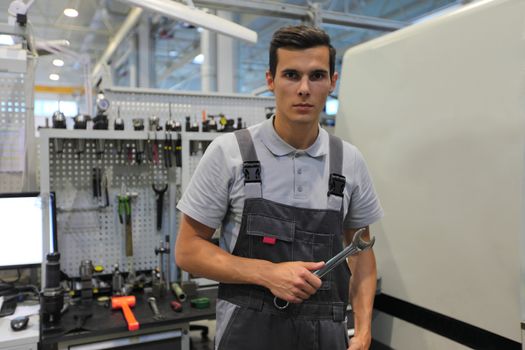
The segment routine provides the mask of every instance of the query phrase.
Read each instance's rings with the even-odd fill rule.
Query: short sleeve
[[[363,156],[355,147],[354,160],[352,165],[351,180],[351,190],[348,210],[344,222],[344,229],[365,227],[373,223],[383,217],[383,210],[375,190]]]
[[[231,146],[234,137],[233,133],[221,136],[215,139],[209,146],[200,161],[181,199],[177,205],[177,209],[199,222],[211,228],[215,229],[219,227],[228,209],[229,197],[229,190],[234,173],[231,165],[232,157],[227,155],[228,150]]]

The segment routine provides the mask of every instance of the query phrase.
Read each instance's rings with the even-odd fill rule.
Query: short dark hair
[[[330,77],[333,76],[335,69],[335,63],[336,49],[331,45],[329,35],[323,30],[318,27],[305,25],[297,25],[284,27],[276,31],[273,36],[270,44],[269,57],[269,68],[272,78],[275,78],[277,63],[277,50],[280,48],[294,49],[298,50],[312,48],[318,46],[325,46],[329,48],[329,57]]]

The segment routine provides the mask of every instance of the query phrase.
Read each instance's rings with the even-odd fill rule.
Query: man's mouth
[[[302,103],[298,104],[294,104],[294,107],[313,107],[313,105],[305,103]]]

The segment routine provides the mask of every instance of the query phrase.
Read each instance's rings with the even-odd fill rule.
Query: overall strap
[[[328,186],[328,209],[337,210],[341,210],[343,202],[346,179],[342,174],[343,150],[343,141],[339,138],[330,134],[329,137],[329,166],[330,174]]]
[[[243,163],[244,184],[245,198],[262,198],[261,173],[261,168],[253,142],[251,135],[248,129],[242,129],[234,132],[238,143]]]

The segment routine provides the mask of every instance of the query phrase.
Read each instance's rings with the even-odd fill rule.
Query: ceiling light
[[[64,65],[64,61],[60,59],[54,59],[52,62],[53,65],[59,67],[65,66]]]
[[[8,35],[0,34],[0,45],[14,45],[14,41],[12,36]]]
[[[61,78],[60,77],[58,74],[52,73],[54,74],[50,74],[49,77],[50,80],[57,81]]]
[[[202,64],[204,61],[204,56],[202,53],[196,56],[195,57],[192,62],[192,63],[197,64]]]
[[[176,57],[178,56],[178,52],[174,50],[172,50],[168,52],[168,56],[171,57]]]
[[[64,11],[64,15],[66,15],[68,17],[73,17],[71,18],[78,17],[79,14],[77,10],[72,8],[66,8]]]
[[[240,25],[236,23],[214,15],[209,14],[201,10],[184,5],[173,1],[155,0],[121,0],[121,1],[162,14],[168,17],[184,21],[203,28],[252,43],[257,43],[257,33],[249,28]]]

